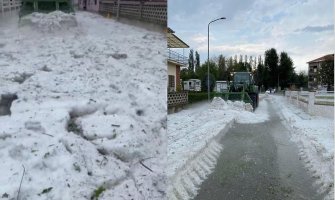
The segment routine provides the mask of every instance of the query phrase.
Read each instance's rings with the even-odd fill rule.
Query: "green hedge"
[[[206,92],[199,92],[197,93],[193,92],[189,92],[188,95],[188,101],[189,103],[193,103],[206,100],[208,99],[208,93]],[[210,97],[212,100],[215,95],[215,92],[211,92],[210,95]]]

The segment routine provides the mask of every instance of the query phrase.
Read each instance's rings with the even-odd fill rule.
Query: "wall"
[[[173,75],[175,78],[175,87],[177,84],[176,79],[177,81],[176,73],[177,69],[175,68],[177,68],[175,64],[168,62],[168,75]],[[176,86],[174,89],[176,90]]]
[[[139,1],[123,0],[117,1],[119,0],[100,0],[100,4],[99,11],[100,13],[108,15],[108,14],[116,16],[119,14],[120,17],[126,17],[136,19],[166,26],[167,24],[167,0],[145,0]],[[118,2],[120,3],[118,6]]]
[[[315,92],[297,91],[285,91],[285,95],[288,101],[293,104],[300,108],[306,112],[312,115],[323,116],[323,117],[334,118],[334,95],[333,93],[321,94]],[[323,104],[328,104],[326,105],[321,105]]]

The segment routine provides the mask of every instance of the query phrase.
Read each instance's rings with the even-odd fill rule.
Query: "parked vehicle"
[[[184,90],[187,91],[193,91],[200,92],[201,90],[201,80],[197,79],[190,79],[186,81],[183,81]]]
[[[226,92],[228,91],[228,82],[226,81],[216,81],[215,90],[215,91],[219,93]]]

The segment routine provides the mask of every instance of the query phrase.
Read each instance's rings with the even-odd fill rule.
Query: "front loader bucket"
[[[67,13],[74,12],[73,6],[71,0],[22,0],[22,4],[19,15],[20,15],[20,17],[30,14],[34,12],[48,13],[51,12],[58,10]]]

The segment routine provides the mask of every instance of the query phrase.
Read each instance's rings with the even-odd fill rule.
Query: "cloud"
[[[210,49],[211,53],[222,53],[225,55],[231,55],[229,56],[238,55],[250,55],[254,56],[264,54],[264,51],[268,48],[263,44],[259,44],[247,43],[249,44],[245,44],[225,45],[214,45],[210,46]],[[196,48],[199,51],[207,51],[207,45],[203,45]]]
[[[200,34],[198,34],[194,36],[190,39],[194,42],[200,44],[206,43],[207,41],[207,36]]]
[[[332,24],[328,24],[330,25],[320,26],[307,26],[301,29],[297,29],[296,32],[301,32],[299,31],[306,32],[320,32],[329,31],[333,31],[334,27],[334,25]]]
[[[321,4],[319,0],[293,0],[283,3],[283,0],[247,0],[244,2],[233,0],[213,0],[209,2],[201,0],[192,0],[192,4],[184,0],[169,0],[169,22],[175,30],[177,35],[194,49],[200,53],[200,57],[207,58],[207,25],[210,20],[222,16],[228,19],[211,25],[210,34],[210,56],[217,56],[222,53],[224,56],[239,55],[248,55],[252,56],[263,55],[265,50],[274,47],[279,52],[283,51],[288,52],[290,57],[293,59],[295,66],[298,71],[307,68],[307,61],[321,56],[330,53],[334,50],[333,46],[335,41],[333,32],[334,28],[334,4],[333,0],[323,0]]]

